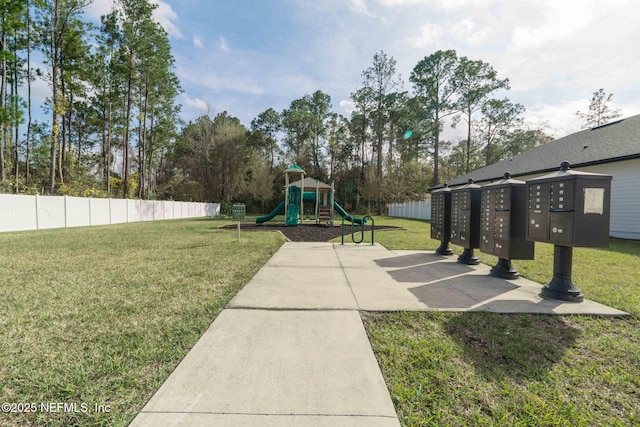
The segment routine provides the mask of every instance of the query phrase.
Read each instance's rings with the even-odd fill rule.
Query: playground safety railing
[[[367,223],[367,219],[371,221],[371,245],[374,245],[374,234],[375,222],[372,216],[367,215],[362,218],[360,225],[360,239],[357,241],[355,235],[357,231],[354,225],[354,221],[351,221],[351,234],[352,242],[356,244],[360,244],[364,241],[365,231],[365,224]],[[341,244],[344,245],[344,240],[345,234],[344,229],[345,223],[345,219],[346,218],[342,217],[341,228]]]

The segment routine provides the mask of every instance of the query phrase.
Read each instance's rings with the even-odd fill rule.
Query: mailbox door
[[[552,211],[574,211],[574,205],[575,194],[574,187],[574,180],[564,180],[566,181],[551,182],[549,192],[549,209]]]
[[[459,242],[457,244],[465,248],[470,248],[470,211],[466,210],[460,210],[459,213],[459,226],[458,230]]]
[[[495,209],[499,211],[507,210],[511,210],[511,188],[507,186],[503,187],[496,188],[495,203]]]
[[[443,224],[442,220],[442,216],[444,213],[444,204],[443,200],[444,196],[443,194],[432,194],[431,215],[431,238],[437,240],[441,240],[442,230]]]
[[[548,225],[548,212],[541,212],[529,211],[528,215],[527,234],[527,239],[536,241],[545,242],[549,242]]]
[[[573,236],[574,214],[573,212],[552,212],[549,216],[549,229],[550,235],[549,239],[551,243],[562,246],[573,246]]]
[[[454,209],[453,204],[453,199],[456,197],[453,197],[452,200],[451,224],[451,234],[450,239],[453,244],[459,244],[460,240],[460,209]]]
[[[491,188],[483,188],[481,194],[481,225],[480,248],[482,252],[493,253],[495,219],[494,210],[495,200],[494,196],[495,194],[495,190]]]
[[[494,255],[495,255],[501,258],[509,259],[510,257],[509,253],[510,249],[510,221],[511,213],[508,211],[496,211],[495,228],[495,240],[494,244],[495,248]]]

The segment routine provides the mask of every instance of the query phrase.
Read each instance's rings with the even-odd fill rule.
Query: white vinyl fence
[[[140,200],[83,198],[66,196],[41,196],[0,194],[0,232],[44,229],[70,227],[104,225],[131,222],[148,221],[213,216],[218,216],[220,212],[220,203],[206,203]]]
[[[430,220],[431,218],[431,203],[430,199],[425,201],[415,202],[396,203],[388,204],[389,216],[415,219]]]

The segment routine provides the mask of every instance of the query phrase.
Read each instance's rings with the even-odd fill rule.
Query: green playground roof
[[[290,166],[284,171],[285,173],[290,172],[296,172],[301,173],[299,172],[305,173],[304,169],[298,165],[296,164],[294,164]]]

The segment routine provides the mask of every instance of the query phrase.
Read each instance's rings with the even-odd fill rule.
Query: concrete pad
[[[321,417],[361,417],[384,422],[378,425],[399,425],[394,408],[358,313],[354,311],[293,311],[227,310],[223,311],[143,409],[131,426],[152,425],[159,418],[168,414],[166,421],[174,420],[178,423],[190,419],[205,423],[219,416],[225,417],[221,425],[229,424],[243,415],[258,415]],[[306,419],[307,424],[311,426],[312,419]],[[286,421],[283,425],[296,425]]]
[[[410,286],[414,286],[415,284],[408,286],[393,279],[390,275],[382,273],[379,269],[363,268],[345,268],[344,272],[348,280],[360,309],[366,311],[420,311],[429,309],[429,306],[419,300],[415,295],[410,292]]]
[[[377,267],[375,260],[382,259],[388,257],[394,257],[395,255],[379,244],[361,246],[353,244],[346,245],[335,244],[335,252],[343,268],[373,268]]]
[[[297,249],[293,248],[282,248],[275,253],[264,266],[275,267],[316,267],[339,268],[340,264],[335,252],[330,246],[328,250],[322,249],[316,250],[304,248]]]
[[[488,275],[491,267],[483,264],[475,265],[459,264],[456,257],[448,257],[437,255],[432,251],[377,251],[372,259],[374,266],[367,262],[367,256],[375,254],[368,251],[357,252],[352,250],[348,256],[360,263],[353,262],[354,268],[343,267],[348,280],[361,310],[380,311],[420,311],[427,310],[450,311],[486,311],[506,313],[584,314],[589,315],[624,316],[628,313],[588,300],[579,303],[545,300],[539,296],[542,285],[526,279],[507,280]],[[342,264],[344,256],[342,252],[337,251]]]
[[[282,415],[265,415],[219,414],[207,414],[141,413],[130,426],[177,427],[188,427],[199,426],[208,427],[212,426],[219,427],[280,427],[285,426],[308,427],[396,427],[400,426],[396,417],[344,416]]]
[[[256,308],[279,309],[338,309],[357,310],[358,306],[342,270],[338,268],[310,267],[278,267],[264,266],[254,277],[228,304],[226,308]]]

